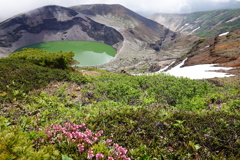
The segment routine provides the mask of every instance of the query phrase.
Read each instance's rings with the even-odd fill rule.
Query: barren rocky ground
[[[231,32],[226,35],[222,36],[218,36],[207,39],[202,39],[203,42],[197,46],[196,50],[190,53],[188,57],[189,57],[185,64],[187,66],[189,66],[199,64],[216,64],[217,66],[226,67],[232,67],[234,68],[226,72],[240,76],[240,35],[239,37],[240,30],[236,30],[236,31]]]

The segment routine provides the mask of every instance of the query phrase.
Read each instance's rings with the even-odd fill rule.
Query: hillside
[[[189,54],[189,58],[187,62],[186,61],[186,65],[203,64],[218,64],[222,66],[231,67],[240,67],[240,54],[239,50],[240,46],[240,38],[239,36],[240,30],[236,30],[232,32],[231,32],[226,35],[213,37],[208,39],[202,39],[202,43],[201,43],[197,46],[195,50],[192,50]]]
[[[221,72],[225,72],[230,74],[234,74],[236,76],[240,76],[240,54],[239,50],[240,46],[240,38],[239,36],[240,30],[236,30],[224,35],[212,37],[204,39],[199,39],[193,46],[191,50],[182,57],[177,60],[170,66],[169,65],[169,69],[183,61],[185,59],[187,59],[182,66],[183,67],[199,65],[204,64],[215,64],[215,66],[226,67],[233,67],[229,69],[231,70],[225,71],[222,70]]]
[[[190,34],[195,35],[199,37],[209,37],[218,35],[227,32],[235,30],[240,29],[240,9],[227,9],[223,10],[218,10],[212,11],[198,12],[186,14],[164,14],[158,13],[151,16],[150,19],[154,20],[158,22],[173,31],[178,32],[185,35],[189,35]]]
[[[78,68],[71,67],[73,53],[50,53],[45,51],[30,49],[12,54],[8,57],[0,59],[0,156],[0,160],[15,159],[89,159],[90,157],[98,159],[117,159],[121,160],[140,159],[240,159],[240,120],[239,109],[240,103],[239,98],[239,79],[234,79],[232,84],[227,84],[223,82],[214,80],[204,81],[199,81],[162,74],[151,76],[134,76],[126,74],[115,74],[101,70]]]
[[[5,57],[20,47],[27,45],[42,42],[55,41],[81,40],[102,42],[113,46],[117,51],[117,55],[113,60],[106,64],[98,65],[98,68],[113,72],[119,72],[123,70],[132,74],[148,72],[155,72],[187,54],[193,50],[199,38],[192,35],[181,35],[168,29],[162,25],[152,20],[146,18],[120,5],[112,5],[97,4],[93,5],[84,5],[69,7],[69,8],[58,6],[47,6],[40,8],[31,11],[11,18],[0,24],[0,56]],[[214,15],[220,18],[235,14],[239,10],[225,10],[224,14],[216,15],[224,10],[208,12],[206,13],[211,13],[207,16],[205,12],[194,13],[192,17],[183,17],[187,15],[178,15],[179,19],[175,21],[179,24],[190,22],[195,25],[198,23],[208,24],[208,21],[203,23],[202,20],[209,18],[210,15]],[[237,16],[228,19],[228,23],[239,24]],[[231,26],[233,30],[238,26]],[[224,52],[224,47],[221,51]],[[236,46],[235,51],[238,50]],[[185,28],[180,26],[178,27]]]
[[[0,25],[0,56],[6,56],[17,49],[24,46],[37,43],[49,41],[74,40],[83,40],[104,42],[105,43],[117,47],[122,45],[123,38],[119,32],[112,28],[98,23],[75,11],[74,10],[58,6],[48,6],[36,9],[24,14],[22,14],[7,20]]]
[[[145,18],[120,5],[84,5],[67,8],[58,6],[47,6],[12,18],[0,24],[0,51],[5,57],[0,58],[0,160],[19,159],[38,159],[75,160],[82,159],[115,160],[192,159],[240,159],[240,73],[240,51],[240,30],[235,30],[223,35],[203,39],[190,35],[181,35],[170,30],[156,22]],[[52,53],[37,49],[26,49],[10,54],[10,51],[22,45],[50,40],[86,40],[103,42],[115,47],[117,51],[117,56],[112,62],[103,65],[85,68],[75,67],[74,53],[61,51]],[[130,73],[141,72],[155,72],[170,64],[174,67],[185,59],[187,59],[182,67],[194,65],[211,63],[228,67],[236,67],[229,72],[237,75],[233,77],[195,80],[182,77],[177,77],[162,73],[136,76]]]
[[[8,55],[15,50],[26,45],[42,42],[64,40],[82,40],[103,42],[113,46],[117,51],[117,56],[111,63],[98,67],[111,71],[119,71],[123,69],[134,70],[141,72],[147,71],[153,63],[163,59],[155,52],[161,50],[167,50],[171,44],[180,36],[159,24],[153,21],[141,16],[134,12],[120,5],[81,5],[68,8],[57,6],[48,6],[36,9],[32,11],[11,18],[0,24],[0,54],[2,57]],[[184,46],[176,51],[177,54],[173,57],[179,57],[182,51],[188,50],[190,46]]]
[[[73,9],[89,17],[95,21],[114,28],[122,34],[124,38],[123,46],[119,52],[115,60],[104,65],[98,67],[109,71],[119,71],[123,69],[129,72],[136,73],[147,72],[153,64],[166,59],[180,57],[183,53],[188,51],[191,47],[193,40],[191,37],[182,37],[159,24],[142,16],[120,5],[103,5],[100,4],[96,5],[85,5],[70,7]],[[170,54],[158,54],[159,51],[166,51],[173,46],[174,43],[176,45]],[[179,44],[179,40],[186,45]]]

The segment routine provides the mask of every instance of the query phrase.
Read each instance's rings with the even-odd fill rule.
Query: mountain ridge
[[[152,62],[162,59],[156,52],[160,50],[166,50],[179,35],[171,31],[160,24],[144,17],[120,5],[102,5],[83,5],[67,8],[59,6],[47,6],[16,16],[13,18],[6,21],[0,25],[0,50],[1,56],[6,56],[15,50],[26,45],[48,41],[69,40],[81,40],[102,42],[113,46],[117,51],[117,55],[113,62],[98,67],[112,71],[115,71],[123,69],[140,68],[147,70],[151,66]]]
[[[16,49],[30,44],[51,41],[81,40],[88,41],[96,41],[108,44],[112,46],[117,50],[117,54],[115,58],[106,64],[96,66],[101,69],[113,72],[120,72],[121,70],[125,70],[131,73],[136,73],[153,72],[157,71],[188,54],[192,52],[201,39],[198,37],[190,35],[185,35],[174,32],[160,24],[152,20],[146,18],[120,5],[110,5],[96,4],[94,5],[80,5],[67,8],[53,5],[40,8],[14,17],[0,24],[0,52],[1,56],[6,56]],[[212,45],[212,41],[209,41],[209,45]],[[193,20],[197,18],[196,17],[192,17]],[[233,37],[237,37],[235,33]],[[199,63],[196,61],[195,65]],[[233,49],[236,50],[237,46]]]
[[[157,22],[162,24],[167,28],[176,32],[178,32],[185,35],[191,34],[195,35],[199,37],[209,37],[218,35],[222,33],[232,31],[240,28],[240,9],[226,9],[222,10],[206,11],[190,13],[182,14],[173,14],[157,13],[151,16],[150,15],[150,19],[157,21]]]
[[[46,6],[20,15],[6,21],[0,25],[0,49],[3,53],[5,48],[5,55],[8,54],[21,47],[31,44],[49,41],[68,40],[88,40],[93,41],[93,40],[105,43],[110,45],[114,45],[124,40],[119,32],[112,28],[96,22],[90,19],[85,16],[80,14],[73,10],[68,8],[57,6]]]

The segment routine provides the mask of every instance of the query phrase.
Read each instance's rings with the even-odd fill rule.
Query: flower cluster
[[[95,154],[93,150],[93,146],[99,142],[99,139],[103,133],[102,129],[96,133],[94,133],[90,130],[86,128],[85,124],[83,123],[79,125],[75,124],[65,123],[62,127],[62,125],[53,124],[50,126],[46,128],[45,133],[47,137],[47,142],[54,143],[64,143],[66,140],[68,144],[76,144],[76,147],[80,153],[80,155],[85,152],[87,152],[87,159],[93,159],[94,157],[98,160],[98,159],[102,159],[104,158],[104,154],[100,153]],[[129,160],[131,159],[127,157],[127,149],[120,146],[116,143],[113,144],[111,139],[106,139],[105,143],[109,149],[109,156],[106,155],[107,159],[110,160],[118,159],[119,160]]]

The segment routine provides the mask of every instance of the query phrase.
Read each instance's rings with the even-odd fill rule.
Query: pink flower
[[[123,146],[120,146],[116,148],[117,151],[119,155],[126,155],[127,151],[127,149],[122,147]]]
[[[100,130],[99,132],[95,134],[98,138],[99,137],[103,134],[103,130]]]
[[[96,159],[98,160],[99,159],[104,158],[104,155],[100,153],[97,153],[96,155]]]
[[[64,124],[66,128],[70,128],[71,124],[70,123],[66,123]]]
[[[87,144],[92,144],[92,142],[89,138],[85,138],[85,142],[89,143]]]
[[[86,128],[85,123],[81,123],[83,124],[79,125],[80,128]]]
[[[90,131],[92,130],[86,129],[86,134],[89,138],[90,137],[94,134]]]
[[[91,159],[95,156],[94,155],[91,147],[88,151],[88,154],[87,159]]]
[[[108,157],[108,160],[114,160],[114,158],[112,157]]]
[[[45,133],[47,136],[48,137],[52,136],[51,135],[51,131],[50,130],[46,130]]]
[[[98,137],[93,137],[92,139],[93,141],[97,141],[98,139]]]
[[[95,135],[95,136],[100,137],[102,135],[98,133],[96,134]]]
[[[84,143],[80,144],[78,144],[78,148],[79,152],[85,151],[84,150]]]
[[[111,144],[112,140],[111,139],[107,139],[106,141],[108,144],[109,146]]]
[[[68,138],[70,139],[74,138],[73,137],[72,133],[68,132],[66,132]]]
[[[113,146],[117,149],[119,146],[117,143],[114,143]]]
[[[174,148],[170,147],[169,146],[169,151],[174,151]]]

